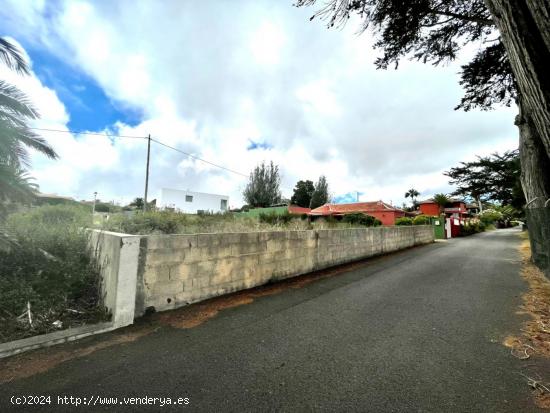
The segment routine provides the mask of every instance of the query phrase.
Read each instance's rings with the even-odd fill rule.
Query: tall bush
[[[361,213],[350,213],[352,214],[347,214],[343,217],[342,221],[346,223],[352,224],[356,224],[370,227],[373,226],[377,226],[381,225],[381,221],[372,216]]]
[[[409,226],[413,225],[413,221],[411,218],[407,217],[400,217],[396,219],[395,224],[395,225],[402,226]]]

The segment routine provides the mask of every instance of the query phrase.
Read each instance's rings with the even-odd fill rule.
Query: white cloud
[[[290,3],[244,0],[237,11],[235,3],[138,2],[91,2],[71,0],[54,7],[15,1],[0,15],[14,35],[59,56],[95,79],[112,99],[138,107],[145,114],[142,122],[134,127],[119,123],[114,126],[121,134],[156,137],[170,145],[245,174],[262,160],[272,160],[282,167],[284,192],[288,197],[297,179],[315,179],[325,173],[334,194],[361,191],[363,200],[382,199],[401,204],[404,192],[412,186],[425,193],[451,190],[442,172],[464,159],[517,146],[517,133],[513,124],[514,109],[466,113],[452,111],[462,94],[456,74],[461,62],[442,68],[403,61],[398,70],[376,71],[372,65],[375,55],[368,35],[355,36],[356,26],[340,31],[327,31],[322,23],[307,21],[313,10],[292,8]],[[128,199],[142,194],[146,143],[141,140],[115,140],[46,134],[63,157],[59,162],[37,159],[34,172],[44,190],[88,198],[95,189],[107,199]],[[246,179],[153,144],[150,187],[153,193],[164,186],[230,194],[232,205],[238,205]],[[35,76],[22,81],[44,116],[40,125],[66,126],[69,117],[54,91],[44,87]],[[251,140],[270,143],[271,149],[246,150]]]

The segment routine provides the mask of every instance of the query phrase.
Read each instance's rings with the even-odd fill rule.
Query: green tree
[[[144,202],[143,198],[139,197],[137,197],[128,205],[137,209],[142,210],[143,208]]]
[[[281,199],[279,167],[271,161],[268,165],[264,162],[254,168],[254,169],[250,174],[249,181],[243,192],[243,196],[247,204],[254,207],[267,207],[279,203]]]
[[[457,190],[452,193],[455,195],[474,198],[480,205],[484,201],[495,201],[505,205],[510,205],[517,209],[521,209],[525,203],[525,199],[520,184],[521,169],[520,164],[519,153],[516,149],[515,151],[508,151],[502,154],[495,153],[489,156],[483,157],[478,157],[476,161],[468,162],[461,162],[459,166],[452,168],[443,174],[452,179],[448,183],[457,186]]]
[[[416,189],[412,188],[405,193],[405,198],[411,198],[413,206],[416,206],[416,199],[420,194]]]
[[[439,211],[441,214],[448,203],[449,205],[450,200],[448,196],[444,194],[440,193],[434,195],[433,199],[435,203],[439,206]]]
[[[0,203],[4,205],[5,201],[18,202],[30,200],[37,188],[25,170],[30,166],[28,148],[31,148],[53,159],[57,158],[57,154],[45,140],[32,132],[28,125],[28,121],[39,117],[38,113],[32,106],[27,97],[16,87],[0,80]],[[5,39],[0,37],[0,60],[10,68],[23,75],[29,74],[28,66],[18,48]],[[0,210],[1,215],[5,216],[4,212]]]
[[[328,183],[325,176],[320,176],[316,184],[315,183],[315,188],[311,198],[310,204],[310,208],[313,209],[323,205],[329,202],[329,190]]]
[[[550,155],[550,76],[547,64],[550,53],[550,31],[548,27],[548,16],[550,12],[550,0],[466,0],[462,1],[448,0],[327,0],[313,17],[327,18],[329,28],[345,24],[352,15],[359,15],[362,31],[372,27],[376,37],[375,48],[382,49],[383,55],[375,61],[377,68],[385,69],[392,65],[397,66],[401,58],[407,56],[425,63],[429,62],[436,65],[455,59],[462,48],[466,46],[477,51],[471,61],[462,67],[460,82],[466,93],[457,107],[467,110],[475,108],[486,110],[497,104],[509,105],[515,101],[520,109],[515,121],[519,129],[519,145],[521,164],[521,184],[528,204],[532,207],[544,205],[545,200],[550,199]],[[307,6],[316,4],[318,0],[297,0],[296,6]],[[550,249],[550,238],[542,240],[546,249]]]
[[[315,189],[313,182],[310,180],[305,181],[301,180],[296,183],[293,194],[290,201],[291,204],[306,208],[310,206],[312,196]]]

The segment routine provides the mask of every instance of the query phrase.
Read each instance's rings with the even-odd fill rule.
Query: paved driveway
[[[525,379],[519,374],[525,366],[501,344],[505,336],[519,331],[521,319],[516,313],[525,284],[519,276],[518,231],[498,230],[466,238],[437,243],[370,260],[304,286],[257,298],[251,303],[220,311],[216,316],[193,328],[174,328],[153,319],[125,330],[46,350],[10,361],[20,363],[23,370],[35,366],[46,371],[0,385],[0,411],[12,411],[8,396],[14,394],[52,395],[52,405],[27,407],[24,411],[342,411],[522,412],[535,411]],[[190,403],[177,406],[106,406],[58,406],[57,394],[92,399],[110,396],[118,397],[117,403],[124,403],[123,397],[153,397],[188,398]]]

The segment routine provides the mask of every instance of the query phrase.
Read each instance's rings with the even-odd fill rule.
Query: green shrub
[[[343,222],[348,223],[354,225],[361,225],[370,227],[371,226],[377,226],[381,225],[381,221],[372,216],[361,213],[352,213],[350,214],[346,214],[342,219]]]
[[[480,221],[487,225],[492,224],[502,219],[504,215],[500,212],[493,209],[488,209],[479,214],[479,217]]]
[[[101,212],[106,213],[111,212],[111,208],[109,204],[103,203],[96,203],[95,208],[94,210],[97,212]]]
[[[481,221],[469,221],[471,222],[465,223],[461,228],[460,236],[465,236],[472,235],[477,233],[484,232],[486,228],[485,224]]]
[[[431,222],[430,217],[429,217],[425,215],[419,215],[413,218],[413,225],[429,225]]]
[[[396,219],[395,224],[395,225],[402,226],[409,226],[413,225],[413,219],[412,219],[408,217],[400,217]]]

